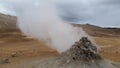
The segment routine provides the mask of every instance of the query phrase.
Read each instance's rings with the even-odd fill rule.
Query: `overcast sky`
[[[58,14],[61,18],[62,19],[66,21],[78,23],[88,23],[100,26],[107,27],[120,27],[120,0],[52,0],[50,1],[54,3],[54,5],[55,3],[58,11]],[[19,6],[23,5],[18,2],[22,2],[24,0],[0,0],[0,12],[7,14],[9,14],[16,15],[20,13],[18,12],[22,12],[20,7]],[[37,3],[38,0],[33,0],[36,2],[32,2],[36,5],[40,3],[39,2]],[[47,0],[45,1],[49,1],[51,0]],[[30,1],[32,0],[28,0]]]

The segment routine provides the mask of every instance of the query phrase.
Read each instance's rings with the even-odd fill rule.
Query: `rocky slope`
[[[0,31],[3,31],[1,32],[6,31],[13,31],[17,30],[16,26],[17,18],[15,16],[5,15],[0,13]]]

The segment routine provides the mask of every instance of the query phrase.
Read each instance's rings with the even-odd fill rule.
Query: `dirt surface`
[[[56,51],[50,48],[45,45],[45,42],[41,41],[34,40],[30,38],[23,36],[18,32],[8,32],[4,33],[0,33],[0,68],[5,65],[5,67],[7,63],[8,65],[11,64],[16,63],[21,61],[24,62],[25,60],[36,59],[36,58],[40,59],[45,57],[49,57],[53,56],[51,57],[58,55]],[[8,63],[4,62],[7,61],[4,59],[8,59]]]
[[[95,37],[96,42],[101,48],[101,52],[102,56],[113,61],[115,61],[120,62],[120,37]]]
[[[56,51],[50,48],[45,45],[45,42],[41,41],[33,40],[32,38],[28,37],[22,36],[20,32],[8,32],[4,33],[0,33],[0,67],[6,68],[10,66],[14,66],[16,63],[16,65],[19,64],[26,63],[26,64],[31,61],[34,60],[40,60],[44,58],[46,58],[55,57],[59,55]],[[120,38],[118,37],[93,37],[98,45],[101,47],[100,52],[102,56],[103,57],[109,60],[116,62],[120,62]],[[7,59],[9,60],[6,60]]]

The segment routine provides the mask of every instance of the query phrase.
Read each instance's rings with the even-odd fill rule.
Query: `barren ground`
[[[27,63],[32,61],[33,60],[41,60],[39,59],[54,57],[59,55],[56,51],[46,46],[45,47],[45,42],[41,41],[33,40],[33,39],[22,36],[21,37],[21,33],[17,32],[2,32],[4,33],[0,33],[0,68],[8,68],[9,66],[13,66],[17,64]],[[103,57],[109,60],[116,62],[120,62],[120,37],[93,37],[98,45],[101,47],[101,51],[100,52]],[[5,60],[3,59],[5,59],[9,59],[9,63],[2,62]]]

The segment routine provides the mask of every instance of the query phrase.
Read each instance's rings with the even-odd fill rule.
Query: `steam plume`
[[[70,24],[64,23],[65,22],[61,20],[57,14],[57,11],[55,5],[51,3],[49,3],[45,1],[40,1],[38,2],[34,3],[36,4],[30,4],[33,2],[29,3],[24,3],[27,5],[23,7],[22,8],[22,12],[18,17],[18,25],[22,32],[27,35],[37,39],[42,40],[40,39],[47,41],[48,44],[49,42],[50,47],[54,48],[55,49],[60,53],[64,51],[65,51],[70,48],[70,46],[81,37],[83,36],[81,35],[86,35],[83,33],[85,32],[81,30],[83,29],[79,29],[71,26]]]

